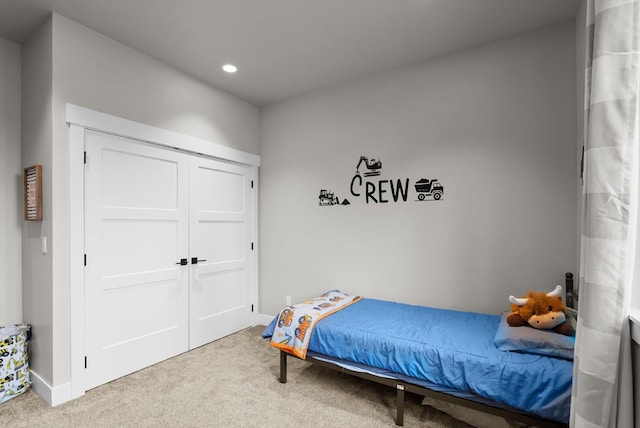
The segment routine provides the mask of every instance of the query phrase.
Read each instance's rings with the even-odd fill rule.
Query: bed
[[[281,336],[281,329],[275,328],[291,321],[293,307],[285,308],[265,329],[263,336],[272,338],[272,345],[280,348],[280,382],[287,383],[287,358],[293,356],[323,366],[389,386],[396,390],[396,424],[402,427],[404,420],[404,399],[406,391],[499,416],[529,425],[543,427],[564,427],[568,426],[573,366],[572,349],[574,338],[524,327],[505,327],[504,315],[492,315],[416,306],[365,298],[357,298],[339,310],[331,309],[317,321],[307,336],[304,331],[309,323],[301,316],[304,329],[297,328],[294,333],[307,339],[305,350],[301,353],[291,348],[287,340],[275,340],[274,329]],[[544,334],[544,345],[532,353],[517,347],[504,347],[504,334],[531,332]],[[567,273],[565,279],[566,302],[568,306],[578,299],[573,287],[573,274]],[[561,340],[561,344],[547,342],[548,335]],[[502,340],[498,349],[498,337]]]

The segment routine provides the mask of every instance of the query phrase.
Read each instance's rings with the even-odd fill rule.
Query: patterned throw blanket
[[[321,319],[344,308],[349,305],[358,301],[362,297],[344,294],[337,290],[333,290],[326,293],[319,297],[304,302],[294,306],[289,306],[282,310],[276,323],[271,342],[271,346],[281,349],[302,359],[305,359],[313,327]]]

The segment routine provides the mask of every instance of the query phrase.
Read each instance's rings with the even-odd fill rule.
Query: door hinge
[[[254,312],[254,306],[252,303],[251,308],[251,312]]]
[[[87,256],[88,255],[84,254],[84,266],[87,266]]]
[[[255,181],[251,180],[251,187],[253,190],[254,186],[254,182]]]
[[[84,164],[88,163],[87,162],[87,153],[88,152],[84,151]]]
[[[85,356],[84,359],[84,366],[86,370],[87,367],[87,356]]]
[[[255,243],[251,242],[251,249],[253,252],[254,248],[254,244]]]

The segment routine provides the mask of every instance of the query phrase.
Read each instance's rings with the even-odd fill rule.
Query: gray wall
[[[52,238],[52,106],[51,102],[52,86],[52,29],[51,20],[47,20],[22,46],[22,69],[23,73],[22,98],[22,165],[27,166],[35,164],[42,164],[43,178],[43,221],[24,222],[22,233],[23,282],[22,291],[24,320],[32,325],[33,335],[30,347],[30,365],[36,373],[52,384],[53,311],[52,300],[52,253],[43,254],[41,250],[40,237]]]
[[[135,121],[207,140],[222,145],[259,155],[258,122],[258,111],[257,107],[184,74],[169,66],[140,53],[60,15],[54,13],[54,77],[55,81],[54,106],[58,115],[64,114],[64,103],[71,103]],[[53,126],[64,128],[58,119]],[[57,132],[55,137],[62,138],[61,132]]]
[[[22,193],[22,177],[20,145],[21,137],[21,74],[21,52],[18,44],[0,38],[0,201],[2,201],[0,209],[0,326],[22,322],[21,267]]]
[[[45,170],[45,218],[37,231],[35,226],[25,231],[24,273],[24,314],[38,321],[34,333],[33,347],[40,352],[31,367],[54,388],[70,381],[69,294],[69,235],[73,230],[69,222],[68,128],[65,122],[65,104],[71,103],[146,124],[189,135],[259,155],[258,124],[258,108],[216,89],[55,13],[37,34],[44,34],[25,46],[24,76],[30,81],[43,84],[25,91],[25,121],[23,129],[31,134],[23,150],[23,162],[42,163]],[[45,257],[36,250],[35,242],[41,235],[49,238],[49,252]]]
[[[260,276],[260,313],[273,315],[280,310],[289,294],[294,302],[336,288],[374,298],[496,314],[509,308],[508,295],[523,294],[529,289],[550,290],[577,266],[576,217],[576,47],[575,22],[571,21],[520,36],[352,82],[274,105],[261,111]],[[415,192],[403,203],[368,204],[350,194],[349,185],[360,155],[383,159],[382,175],[371,181],[404,178],[438,178],[445,188],[445,198],[438,202],[416,202]],[[318,206],[319,189],[330,189],[353,203],[349,206]]]

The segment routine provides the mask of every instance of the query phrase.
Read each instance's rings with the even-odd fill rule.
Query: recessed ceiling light
[[[222,68],[225,72],[230,73],[234,73],[237,71],[237,67],[231,64],[224,64]]]

